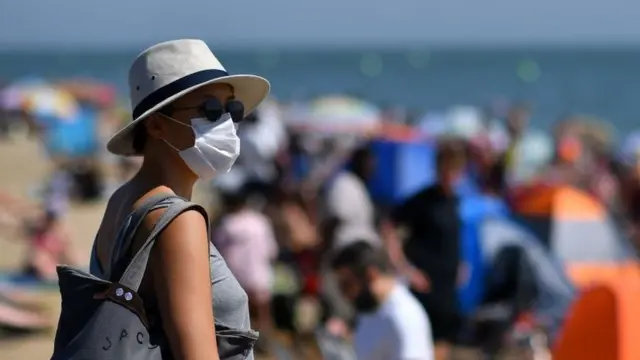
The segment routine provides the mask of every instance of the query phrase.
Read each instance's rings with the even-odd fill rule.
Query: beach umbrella
[[[287,117],[286,124],[296,130],[329,133],[351,133],[368,134],[376,131],[382,120],[382,116],[381,112],[377,107],[362,100],[355,98],[339,96],[327,96],[315,100],[304,106],[299,106],[292,109]]]
[[[448,111],[445,115],[445,121],[447,126],[446,135],[458,137],[468,140],[479,135],[485,131],[485,125],[484,127],[482,112],[477,108],[470,106],[455,106]]]
[[[76,79],[67,81],[56,83],[57,87],[66,91],[72,95],[78,100],[92,103],[98,106],[112,106],[117,104],[117,93],[114,86],[94,80],[80,79]]]
[[[13,82],[6,86],[0,89],[0,108],[13,111],[22,110],[25,99],[27,95],[38,89],[49,86],[44,80],[33,77],[29,77]]]
[[[23,110],[27,113],[38,118],[54,118],[62,121],[74,119],[78,115],[79,107],[77,101],[70,93],[60,89],[52,87],[39,87],[24,93]]]
[[[455,106],[442,113],[430,112],[426,113],[418,122],[417,127],[421,134],[430,137],[454,137],[469,140],[485,132],[485,126],[483,120],[482,112],[478,109],[472,106]]]

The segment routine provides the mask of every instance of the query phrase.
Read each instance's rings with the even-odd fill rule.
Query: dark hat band
[[[228,76],[227,72],[223,70],[213,69],[209,69],[196,72],[176,80],[154,91],[145,97],[135,108],[132,115],[134,120],[150,109],[171,97],[181,92],[190,88],[218,78]]]

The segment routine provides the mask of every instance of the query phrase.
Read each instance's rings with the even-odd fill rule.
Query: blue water
[[[357,94],[382,105],[402,104],[418,111],[443,109],[454,104],[483,105],[497,96],[529,101],[534,105],[534,123],[544,128],[567,113],[587,113],[608,119],[620,129],[625,131],[635,127],[640,109],[640,49],[627,50],[594,50],[572,51],[548,50],[501,50],[435,51],[431,52],[393,51],[296,51],[244,52],[222,51],[217,54],[230,72],[252,72],[266,76],[273,83],[273,94],[282,99],[301,99],[329,92],[347,92]],[[0,53],[0,79],[11,79],[34,74],[55,78],[78,75],[95,77],[114,83],[126,97],[126,77],[129,63],[137,53],[124,51],[104,53]]]

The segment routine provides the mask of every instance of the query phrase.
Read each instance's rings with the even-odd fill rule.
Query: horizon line
[[[640,40],[634,41],[533,41],[526,42],[517,41],[433,42],[408,41],[387,43],[359,42],[345,42],[341,43],[319,42],[313,44],[302,42],[244,42],[240,45],[229,43],[217,43],[203,39],[210,46],[221,51],[253,52],[258,51],[340,51],[344,50],[359,51],[390,51],[394,50],[429,51],[512,50],[525,50],[530,51],[543,50],[584,50],[588,51],[607,50],[640,50]],[[145,43],[108,43],[97,45],[93,43],[64,43],[52,45],[51,43],[14,44],[0,42],[0,53],[32,53],[58,51],[69,53],[78,52],[91,53],[114,52],[139,52],[152,45],[162,41],[151,42]]]

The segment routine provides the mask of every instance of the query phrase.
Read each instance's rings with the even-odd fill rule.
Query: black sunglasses
[[[201,104],[197,106],[187,107],[175,107],[168,105],[161,109],[160,112],[165,115],[170,116],[177,111],[197,109],[199,113],[208,119],[208,120],[213,122],[218,120],[225,113],[229,113],[232,119],[232,121],[237,123],[244,119],[244,104],[238,100],[234,99],[229,99],[224,105],[218,98],[212,98],[205,101]]]

